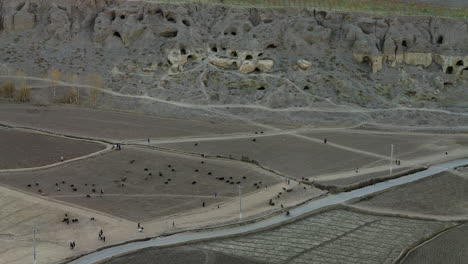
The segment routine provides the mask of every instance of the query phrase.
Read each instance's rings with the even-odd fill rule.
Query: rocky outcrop
[[[86,74],[99,74],[111,89],[124,95],[147,95],[163,101],[191,104],[209,104],[256,105],[268,108],[301,108],[330,106],[330,102],[363,108],[400,106],[441,107],[452,105],[468,106],[467,81],[459,76],[468,75],[468,28],[465,20],[419,17],[389,17],[318,10],[236,8],[224,6],[207,5],[202,8],[196,4],[173,5],[119,0],[13,0],[0,2],[0,16],[4,19],[0,31],[0,63],[11,69],[21,69],[31,76],[43,76],[54,67],[69,75],[77,75],[86,84]],[[295,119],[310,118],[310,112],[289,116],[287,111],[277,111],[277,118]],[[263,119],[272,113],[256,111],[255,118]],[[125,105],[138,104],[135,100]],[[361,115],[365,120],[370,115]],[[113,103],[114,98],[105,102]]]
[[[307,70],[311,68],[312,64],[312,63],[306,60],[300,60],[297,62],[297,66],[302,70]]]

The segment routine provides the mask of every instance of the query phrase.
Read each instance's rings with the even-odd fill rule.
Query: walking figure
[[[148,144],[150,144],[150,138],[147,139]]]
[[[327,144],[327,140],[328,141],[326,137],[324,140],[324,144]]]

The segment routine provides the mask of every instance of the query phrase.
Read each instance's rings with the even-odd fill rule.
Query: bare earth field
[[[42,107],[38,107],[26,105],[16,105],[0,104],[0,120],[6,124],[39,129],[56,133],[99,139],[117,140],[132,139],[139,139],[183,136],[190,136],[245,132],[255,131],[255,126],[238,123],[227,123],[190,120],[185,120],[162,118],[137,114],[80,108],[56,106]]]
[[[258,190],[256,186],[271,186],[281,181],[281,177],[257,170],[252,170],[252,166],[237,162],[218,160],[210,160],[197,156],[190,156],[166,153],[151,149],[131,147],[124,147],[123,151],[114,151],[107,154],[40,171],[30,172],[8,173],[0,174],[0,183],[20,189],[93,209],[124,218],[137,221],[141,221],[169,215],[196,208],[201,208],[204,201],[208,205],[224,202],[228,199],[238,195],[238,185],[242,185],[245,194]],[[105,195],[101,196],[101,189]]]
[[[467,263],[468,257],[467,243],[468,231],[468,224],[464,224],[460,226],[443,233],[439,235],[411,251],[409,253],[401,263],[402,264],[444,264],[448,263],[453,264],[463,264]]]
[[[335,148],[326,144],[317,143],[303,139],[287,135],[260,137],[254,142],[252,138],[227,140],[218,140],[198,142],[196,146],[194,142],[162,144],[160,146],[167,148],[180,150],[193,153],[202,153],[214,156],[219,155],[226,157],[231,157],[239,160],[243,155],[257,161],[263,166],[289,176],[299,179],[312,177],[323,174],[352,171],[358,167],[363,167],[379,160],[379,158],[356,153],[349,151]]]
[[[189,247],[250,259],[249,261],[226,262],[230,263],[255,263],[254,261],[269,263],[287,264],[324,263],[347,264],[360,263],[377,264],[375,263],[392,264],[404,250],[421,240],[445,228],[453,225],[449,223],[440,223],[431,221],[413,220],[401,218],[376,216],[357,213],[351,211],[338,209],[320,213],[286,225],[272,229],[242,236],[193,244]],[[155,261],[147,262],[148,256],[158,257],[161,251],[155,250],[141,255],[137,253],[119,258],[120,262],[107,261],[107,264],[128,263],[160,263]],[[184,250],[185,247],[175,247],[173,251]],[[169,262],[173,263],[185,263],[183,262]]]
[[[468,178],[464,178],[448,172],[445,172],[417,182],[389,190],[368,199],[359,202],[354,206],[368,210],[375,210],[393,212],[404,214],[408,214],[415,213],[423,215],[446,217],[448,218],[453,217],[468,219]]]
[[[170,248],[154,248],[137,252],[139,253],[120,257],[105,263],[108,264],[126,264],[130,263],[147,264],[163,263],[166,264],[201,264],[199,263],[214,264],[218,263],[221,264],[261,264],[265,262],[256,261],[251,259],[226,254],[209,250],[201,249],[189,246],[180,246],[182,247]]]
[[[134,230],[134,224],[124,220],[112,218],[98,213],[82,209],[74,208],[58,203],[48,201],[8,189],[0,186],[0,264],[17,264],[32,263],[32,229],[37,227],[37,251],[38,263],[55,263],[59,260],[67,257],[71,254],[80,254],[104,245],[96,237],[98,231],[103,229],[108,237],[108,243],[117,243],[123,239],[138,238],[143,237],[135,232],[129,234],[126,230]],[[68,225],[61,222],[66,212],[72,218],[79,219],[79,222]],[[77,241],[77,249],[73,252],[69,249],[67,244],[72,241]],[[91,217],[95,217],[95,221],[90,221]]]
[[[390,156],[392,143],[394,146],[394,158],[403,160],[418,158],[431,155],[438,155],[442,158],[446,152],[450,152],[458,148],[464,147],[468,146],[468,137],[461,135],[422,134],[388,133],[383,133],[368,131],[346,130],[342,132],[317,132],[307,133],[306,135],[319,138],[327,138],[330,143],[334,143],[375,153],[382,155]]]
[[[66,159],[71,159],[99,151],[106,147],[101,144],[52,136],[36,133],[27,132],[5,128],[0,128],[0,169],[7,169],[26,168],[37,167],[60,162],[62,156]]]

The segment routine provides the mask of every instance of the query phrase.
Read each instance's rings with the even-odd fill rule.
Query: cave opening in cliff
[[[257,66],[254,71],[256,73],[261,73],[261,71]]]
[[[139,14],[138,19],[138,21],[143,21],[144,19],[144,15],[143,14]]]
[[[116,13],[117,12],[113,11],[110,13],[111,17],[111,19],[110,17],[111,21],[114,21],[116,18]]]
[[[253,56],[251,55],[247,55],[245,58],[245,60],[252,60],[253,58]]]
[[[126,17],[126,16],[122,14],[121,16],[120,14],[120,19],[125,19]]]
[[[187,53],[186,49],[184,48],[183,47],[180,51],[182,55],[186,55]]]
[[[121,34],[120,33],[116,31],[116,32],[113,33],[113,36],[117,37],[121,39],[122,39]]]
[[[257,89],[261,91],[265,90],[265,88],[266,87],[262,86]]]
[[[447,67],[446,72],[448,74],[453,74],[453,72],[454,68],[452,66],[448,66],[450,67]]]
[[[309,90],[310,89],[309,86],[305,85],[307,86],[304,86],[303,90]]]
[[[238,55],[236,51],[232,51],[230,55],[233,57],[237,57]]]
[[[270,43],[267,47],[267,49],[273,49],[277,48],[277,45],[273,43],[271,45]]]
[[[211,49],[212,52],[218,52],[218,50],[216,46],[213,46]]]
[[[443,44],[444,38],[443,36],[439,36],[437,40],[438,45],[439,44]]]
[[[190,27],[191,23],[190,25],[190,21],[184,19],[183,21],[182,19],[182,22],[185,26]]]
[[[462,60],[458,60],[460,61],[457,61],[456,65],[460,67],[463,66],[464,66],[464,62]]]
[[[408,41],[404,40],[402,42],[402,46],[404,47],[408,47],[407,42]]]

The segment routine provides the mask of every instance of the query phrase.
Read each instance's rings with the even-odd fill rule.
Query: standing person
[[[175,221],[173,221],[172,226],[174,229],[175,227]]]
[[[324,140],[324,144],[327,144],[327,140],[328,141],[326,137]]]
[[[147,139],[148,144],[150,144],[150,138]]]
[[[61,157],[61,162],[65,161],[64,160],[64,157],[62,155]]]

